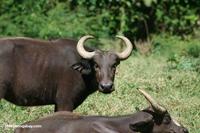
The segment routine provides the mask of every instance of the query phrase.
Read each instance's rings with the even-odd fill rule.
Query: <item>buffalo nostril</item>
[[[111,89],[113,85],[112,83],[108,83],[106,84],[102,84],[100,85],[102,89],[107,89],[105,90],[110,89]]]

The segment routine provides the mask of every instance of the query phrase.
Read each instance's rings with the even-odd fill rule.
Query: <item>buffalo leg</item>
[[[67,97],[64,95],[59,95],[59,92],[56,97],[55,104],[55,109],[54,110],[55,112],[60,111],[73,111],[73,104],[71,100],[70,101],[69,97]]]
[[[83,98],[86,94],[84,94],[83,88],[84,82],[81,75],[80,76],[78,72],[77,75],[74,71],[68,70],[70,71],[66,71],[64,76],[62,77],[58,83],[57,87],[56,94],[54,102],[56,104],[55,109],[55,111],[74,111],[72,110],[76,108],[76,106],[80,104]],[[78,81],[80,82],[77,82]]]
[[[5,91],[3,87],[2,87],[0,87],[0,101],[3,97],[4,99]],[[1,86],[1,85],[0,84],[0,86]]]
[[[8,86],[6,85],[4,80],[1,80],[3,78],[6,78],[2,76],[2,77],[0,77],[0,101],[2,98],[5,98],[6,90]],[[0,75],[1,76],[1,75]]]
[[[64,104],[56,104],[55,107],[54,111],[56,112],[61,111],[73,111],[73,106],[70,105],[72,104],[68,104],[66,103]]]

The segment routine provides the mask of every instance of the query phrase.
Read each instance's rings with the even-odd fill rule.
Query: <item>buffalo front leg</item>
[[[72,93],[65,91],[63,91],[67,93],[65,93],[61,95],[56,96],[55,105],[56,105],[55,108],[55,112],[60,111],[72,111],[77,107],[84,101],[86,97],[85,94],[80,92],[78,93],[74,91],[72,91]],[[80,89],[75,89],[78,90]]]
[[[56,112],[61,111],[73,111],[73,107],[71,103],[57,103],[56,102],[55,107],[54,111]]]
[[[84,96],[85,96],[84,91],[84,82],[81,75],[79,73],[75,73],[74,71],[70,69],[71,70],[67,71],[64,73],[62,74],[64,75],[62,79],[60,79],[58,83],[56,92],[55,101],[56,106],[55,107],[55,111],[73,111],[81,102]],[[77,82],[78,81],[80,82]]]
[[[55,103],[55,109],[54,110],[55,112],[60,111],[73,111],[73,102],[71,100],[70,96],[66,96],[62,94],[64,93],[59,92],[61,93],[58,92],[56,96]]]

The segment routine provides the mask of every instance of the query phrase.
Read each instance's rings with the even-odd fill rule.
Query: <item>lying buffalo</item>
[[[87,39],[94,38],[88,35],[83,37],[78,41],[63,39],[47,41],[27,38],[4,38],[0,39],[0,99],[3,98],[17,105],[26,106],[46,105],[55,104],[55,111],[65,111],[63,110],[71,111],[81,104],[88,95],[98,90],[104,93],[111,93],[114,89],[114,79],[116,66],[123,60],[127,59],[131,53],[132,49],[132,44],[125,36],[116,36],[123,41],[127,48],[122,52],[117,52],[96,50],[92,50],[88,48],[84,48],[84,43]]]
[[[79,116],[69,112],[58,112],[52,115],[45,118],[41,118],[41,119],[30,122],[25,123],[20,126],[24,128],[20,128],[15,129],[15,133],[134,133],[138,132],[145,133],[188,133],[188,130],[177,122],[171,118],[170,114],[168,113],[166,109],[161,106],[148,94],[143,90],[139,90],[152,105],[146,109],[130,115],[114,117],[96,116]],[[24,127],[32,126],[34,128],[26,128]],[[38,128],[35,127],[38,126]]]

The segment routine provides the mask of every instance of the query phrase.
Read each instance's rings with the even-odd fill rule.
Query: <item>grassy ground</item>
[[[200,74],[196,71],[181,69],[171,69],[168,65],[166,57],[158,57],[154,55],[147,57],[136,55],[134,55],[126,61],[121,62],[117,70],[118,71],[115,82],[116,89],[113,93],[109,95],[105,95],[101,93],[97,92],[88,97],[83,104],[74,111],[86,115],[116,115],[129,114],[135,112],[136,108],[142,109],[148,106],[146,100],[140,95],[136,89],[138,87],[143,88],[147,91],[158,100],[161,104],[165,106],[171,114],[175,118],[189,129],[191,133],[200,133]],[[53,112],[53,106],[37,107],[26,108],[13,105],[8,102],[1,100],[0,105],[0,132],[5,133],[9,133],[13,131],[13,129],[4,126],[8,124],[13,124],[15,125],[24,123],[24,122],[39,118]]]

